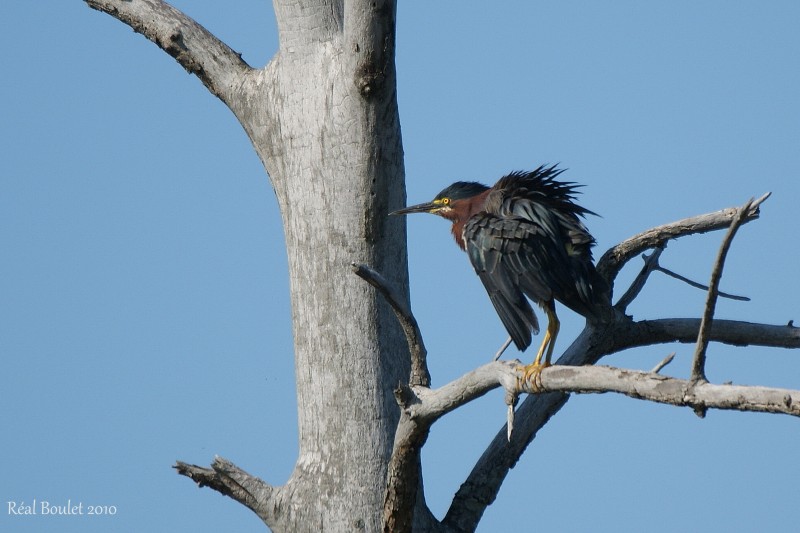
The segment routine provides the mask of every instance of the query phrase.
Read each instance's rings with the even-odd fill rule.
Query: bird
[[[452,222],[452,233],[458,246],[466,252],[510,338],[521,352],[532,344],[532,334],[539,334],[539,323],[528,299],[536,303],[544,312],[548,323],[534,361],[524,368],[523,379],[535,383],[542,369],[550,365],[560,324],[555,305],[556,301],[593,322],[606,321],[612,312],[609,286],[597,272],[592,259],[592,248],[596,242],[581,219],[588,215],[597,215],[574,202],[579,184],[555,179],[565,170],[553,165],[542,165],[532,171],[516,171],[503,176],[492,187],[476,182],[458,181],[442,190],[432,201],[410,206],[394,211],[389,215],[405,215],[415,213],[428,213],[440,216]]]

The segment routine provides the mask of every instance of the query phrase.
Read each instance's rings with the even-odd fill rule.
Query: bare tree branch
[[[275,488],[261,479],[249,474],[222,457],[216,456],[210,468],[202,467],[178,461],[173,467],[182,475],[189,477],[197,483],[199,487],[209,487],[235,500],[249,508],[269,525],[274,519],[274,513],[271,511]]]
[[[666,243],[661,247],[655,248],[651,254],[642,254],[642,258],[645,262],[641,270],[628,289],[614,306],[620,311],[624,313],[627,308],[639,294],[644,287],[651,273],[657,271],[665,274],[696,288],[707,291],[709,287],[689,279],[662,266],[659,262],[660,257],[665,249]],[[722,291],[718,291],[718,295],[725,298],[742,301],[750,301],[748,297],[730,294]]]
[[[569,396],[564,393],[551,392],[528,396],[516,411],[514,431],[509,440],[506,428],[501,429],[492,440],[456,494],[442,522],[444,526],[456,531],[474,531],[486,507],[493,502],[508,472],[517,462],[537,433],[566,402]]]
[[[661,361],[655,366],[653,368],[650,372],[654,374],[658,374],[662,369],[673,361],[675,356],[675,352],[669,354]]]
[[[631,258],[648,249],[662,247],[667,241],[694,234],[700,234],[729,227],[732,219],[737,214],[737,208],[728,208],[717,212],[691,217],[650,229],[636,235],[609,249],[599,260],[597,266],[598,272],[609,281],[613,281],[621,269]],[[744,223],[757,219],[759,215],[759,206],[769,195],[765,195],[754,203],[745,217]]]
[[[426,387],[405,387],[401,385],[396,391],[397,401],[403,411],[396,433],[392,456],[389,463],[384,504],[384,533],[410,533],[412,529],[414,512],[427,512],[421,480],[420,454],[433,423],[445,414],[501,385],[509,390],[515,387],[519,378],[515,370],[520,367],[520,362],[496,361],[487,364],[438,389],[432,390]]]
[[[232,96],[239,84],[237,79],[251,69],[238,54],[191,18],[162,0],[84,0],[89,7],[108,14],[131,27],[134,31],[143,35],[173,57],[190,73],[196,75],[211,92],[229,105]]]
[[[709,287],[700,283],[693,281],[664,267],[657,263],[653,269],[654,271],[658,271],[685,283],[691,286],[702,290],[707,291]],[[718,296],[721,297],[733,300],[744,301],[750,301],[749,297],[731,294],[722,291],[718,291]]]
[[[709,342],[710,330],[715,310],[719,287],[726,256],[735,235],[742,222],[745,215],[749,211],[754,201],[752,199],[738,209],[725,236],[721,245],[713,268],[709,285],[708,294],[700,326],[692,365],[691,378],[692,382],[706,382],[705,369],[706,354]]]
[[[518,370],[522,364],[520,361],[495,361],[484,365],[472,371],[437,389],[414,388],[419,402],[410,408],[411,415],[422,420],[433,422],[453,410],[482,396],[491,390],[501,386],[508,391],[517,390],[519,377]]]
[[[629,348],[672,342],[691,343],[696,342],[700,325],[700,319],[692,318],[671,318],[631,322],[616,331],[616,336],[613,340],[613,353]],[[800,348],[800,328],[790,325],[777,325],[759,324],[741,321],[717,319],[713,321],[710,331],[710,340],[734,346],[759,346],[779,348]]]
[[[419,497],[423,490],[421,479],[421,450],[428,436],[432,421],[412,415],[414,407],[420,402],[416,396],[416,390],[428,390],[430,378],[426,360],[426,351],[418,324],[410,308],[390,283],[379,273],[366,265],[353,263],[352,268],[356,274],[378,290],[389,303],[402,327],[408,343],[411,361],[410,386],[399,384],[395,392],[395,397],[401,409],[401,416],[396,429],[392,453],[387,469],[387,480],[383,506],[383,529],[385,533],[410,533],[413,529],[415,513],[430,514],[423,497]]]
[[[657,269],[659,259],[665,248],[666,242],[662,246],[655,248],[650,255],[643,254],[642,256],[644,263],[641,270],[628,289],[614,306],[619,310],[624,313],[627,308],[639,294],[644,287],[651,273]]]
[[[437,389],[430,389],[423,387],[413,387],[413,401],[404,400],[405,410],[410,417],[420,423],[431,424],[444,415],[480,397],[499,386],[509,391],[516,390],[532,394],[537,392],[528,384],[522,382],[521,363],[517,361],[499,361],[486,364]],[[637,381],[647,382],[638,398],[677,405],[688,405],[671,390],[649,391],[658,383],[668,383],[675,388],[687,389],[692,382],[662,376],[657,373],[673,359],[674,354],[670,354],[650,372],[607,367],[558,365],[551,368],[575,370],[572,374],[563,371],[552,377],[549,367],[541,374],[550,378],[541,382],[545,392],[617,392],[635,397]],[[732,392],[730,398],[739,398],[743,406],[740,410],[783,412],[800,416],[800,403],[786,410],[779,408],[772,410],[759,408],[759,396],[746,392],[758,389],[760,394],[762,389],[777,393],[795,395],[798,391],[752,387],[727,388]],[[712,408],[737,409],[735,404],[727,401],[728,397],[715,391],[713,395],[714,401],[709,401],[707,407]],[[704,402],[707,396],[699,395],[698,405]],[[601,373],[592,373],[592,368],[604,368]],[[591,376],[598,376],[597,381],[591,381]],[[574,380],[565,379],[569,376],[576,376]]]
[[[427,365],[426,357],[427,353],[418,324],[407,303],[401,299],[396,289],[379,273],[366,265],[353,263],[352,266],[355,273],[374,287],[385,297],[395,313],[407,339],[411,358],[411,373],[409,384],[413,385],[429,386],[431,378]]]
[[[387,470],[387,482],[383,507],[383,533],[409,533],[413,530],[414,516],[417,508],[422,508],[423,512],[428,511],[422,495],[424,489],[421,480],[421,450],[427,440],[432,421],[419,420],[409,415],[407,409],[403,409],[397,429],[392,453]],[[402,391],[395,391],[398,396],[408,393],[410,388]],[[398,404],[406,401],[398,398]]]
[[[685,380],[664,376],[657,373],[595,365],[575,366],[556,365],[544,369],[541,373],[541,386],[544,392],[589,393],[615,392],[635,398],[674,405],[734,410],[779,413],[800,416],[800,390],[796,390],[751,386],[715,385],[704,382],[695,384],[692,380]],[[417,401],[409,408],[410,418],[424,422],[431,422],[499,386],[512,388],[519,384],[523,385],[522,392],[537,393],[532,386],[522,382],[521,363],[499,362],[485,365],[437,390],[417,390]]]
[[[703,410],[711,408],[718,409],[786,414],[800,417],[800,390],[794,390],[753,386],[729,385],[715,385],[704,381],[697,383],[692,380],[682,380],[653,373],[602,366],[567,367],[563,366],[555,366],[544,369],[541,374],[542,386],[548,391],[587,393],[615,392],[634,398],[679,406],[687,406]]]

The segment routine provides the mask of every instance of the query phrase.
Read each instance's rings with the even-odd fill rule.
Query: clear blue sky
[[[284,483],[295,461],[296,439],[291,329],[283,238],[275,197],[250,143],[230,112],[161,50],[117,21],[76,1],[0,2],[3,81],[0,85],[0,401],[2,406],[0,530],[18,532],[265,531],[258,518],[243,507],[172,472],[175,459],[206,465],[217,453],[273,483]],[[772,190],[760,220],[743,228],[730,253],[722,289],[751,296],[751,303],[722,301],[717,316],[778,324],[800,320],[798,205],[800,194],[800,3],[793,0],[765,2],[460,2],[399,2],[397,63],[409,202],[425,201],[455,179],[493,181],[507,171],[555,161],[568,168],[567,178],[586,184],[581,202],[603,216],[587,221],[598,241],[598,254],[631,234],[658,224],[734,205]],[[644,531],[789,531],[800,523],[798,498],[800,423],[786,416],[712,412],[702,421],[689,411],[606,395],[576,397],[537,437],[487,512],[479,530]],[[479,282],[440,219],[420,216],[409,220],[412,299],[427,342],[435,386],[486,362],[506,336]],[[506,415],[501,393],[491,394],[436,425],[423,455],[428,499],[438,517]],[[175,3],[260,67],[278,47],[270,2],[186,0]],[[739,349],[714,345],[709,351],[710,380],[800,388],[800,352],[757,348]],[[630,310],[636,318],[700,315],[704,293],[657,275]],[[671,244],[661,262],[685,275],[705,282],[721,233]],[[32,502],[116,505],[114,517],[9,517],[6,502]],[[678,356],[665,373],[686,377],[692,346],[655,346],[607,358],[603,363],[647,370],[673,350]],[[581,322],[566,310],[559,349],[578,331]],[[640,266],[638,259],[622,277],[622,286]]]

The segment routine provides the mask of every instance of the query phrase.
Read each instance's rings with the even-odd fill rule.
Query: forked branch
[[[274,517],[271,512],[271,502],[275,488],[257,477],[251,475],[224,458],[216,456],[210,468],[206,468],[178,461],[174,466],[178,473],[192,479],[201,487],[207,486],[235,500],[249,508],[267,523],[272,523]]]
[[[649,249],[659,248],[669,241],[685,236],[705,233],[711,231],[728,228],[734,216],[738,213],[738,208],[729,208],[719,211],[684,219],[650,229],[636,235],[609,249],[599,260],[597,266],[598,271],[606,280],[613,281],[624,265],[633,257]],[[766,194],[752,204],[749,211],[744,216],[744,223],[757,219],[760,213],[759,206],[770,194]]]
[[[700,283],[693,281],[662,266],[659,262],[660,257],[666,248],[660,247],[653,250],[649,255],[643,253],[642,257],[644,264],[641,270],[628,289],[618,301],[615,306],[619,311],[624,313],[627,308],[638,295],[644,287],[652,272],[660,272],[668,276],[683,282],[693,287],[700,289],[704,291],[708,291],[709,287]],[[726,293],[722,291],[718,291],[719,298],[720,297],[741,301],[750,301],[748,297]]]

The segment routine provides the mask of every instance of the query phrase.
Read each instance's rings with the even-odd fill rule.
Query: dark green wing
[[[516,191],[514,195],[502,202],[494,214],[503,219],[519,220],[523,224],[528,223],[529,232],[536,236],[529,246],[529,253],[537,256],[539,265],[544,271],[538,275],[552,292],[551,297],[585,317],[598,317],[607,291],[606,285],[595,271],[591,250],[596,242],[578,216],[590,212],[571,202],[562,202],[558,205],[549,204],[539,200],[536,194],[529,193],[527,198]]]
[[[534,201],[518,199],[497,202],[497,213],[483,211],[473,216],[464,227],[464,240],[472,265],[483,283],[498,314],[518,349],[523,350],[531,344],[531,332],[538,333],[538,321],[526,296],[540,305],[551,305],[554,298],[584,316],[595,316],[597,279],[591,260],[590,248],[594,241],[580,221],[572,214],[558,213]]]
[[[531,332],[539,333],[538,320],[525,295],[538,302],[547,301],[553,297],[547,285],[537,274],[543,270],[537,254],[533,250],[538,244],[538,228],[518,219],[505,219],[483,212],[472,217],[464,227],[464,238],[468,255],[475,270],[484,285],[501,320],[518,349],[525,350],[531,343]]]

